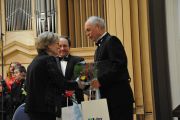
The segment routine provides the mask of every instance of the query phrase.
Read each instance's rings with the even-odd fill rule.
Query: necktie
[[[69,61],[69,57],[67,56],[63,56],[65,57],[59,57],[59,61]]]

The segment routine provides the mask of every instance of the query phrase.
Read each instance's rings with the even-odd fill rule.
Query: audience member
[[[8,88],[8,92],[12,91],[11,90],[11,87],[14,82],[14,71],[15,67],[20,66],[22,65],[18,62],[13,62],[11,63],[10,64],[7,72],[7,76],[5,80]]]
[[[0,74],[0,119],[3,120],[8,120],[6,119],[7,115],[6,110],[7,102],[5,98],[6,98],[7,91],[7,87],[5,81]]]
[[[23,66],[17,66],[16,68],[15,66],[14,75],[15,80],[11,87],[11,90],[12,88],[10,95],[11,95],[13,110],[13,114],[14,112],[17,108],[17,107],[23,103],[24,103],[26,93],[25,95],[24,92],[24,83],[26,76],[26,68]]]
[[[10,65],[10,69],[9,70],[11,71],[9,75],[11,79],[10,78],[8,82],[9,87],[8,92],[7,92],[4,100],[6,101],[5,104],[7,116],[6,118],[7,120],[11,120],[13,116],[14,112],[18,106],[22,104],[24,102],[25,98],[25,94],[23,94],[24,81],[26,76],[26,71],[25,67],[20,64],[21,63],[14,62],[14,63]]]

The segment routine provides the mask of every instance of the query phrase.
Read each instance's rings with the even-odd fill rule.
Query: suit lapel
[[[102,50],[103,47],[105,42],[111,38],[110,34],[108,33],[106,33],[102,38],[101,37],[102,41],[98,47],[97,48],[95,52],[94,59],[96,61],[100,61],[101,60]]]
[[[72,65],[71,66],[72,61],[71,63],[72,58],[70,54],[69,57],[69,62],[68,60],[65,72],[65,77],[67,77],[69,73],[69,70]]]
[[[60,72],[60,74],[62,74],[63,75],[61,67],[61,62],[60,64],[59,58],[56,58],[57,65]]]

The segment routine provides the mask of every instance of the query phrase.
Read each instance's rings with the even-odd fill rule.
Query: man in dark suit
[[[65,80],[72,82],[73,82],[73,78],[74,66],[79,62],[83,61],[84,59],[84,58],[77,56],[70,55],[70,49],[71,43],[69,37],[64,36],[60,36],[59,43],[60,48],[59,51],[59,66],[61,73],[65,78]],[[78,103],[82,103],[80,102],[84,100],[84,98],[82,89],[80,89],[80,88],[75,90],[75,96]],[[67,106],[67,98],[64,96],[62,100],[62,106]],[[72,100],[69,99],[68,101],[68,105],[71,106],[72,104]]]
[[[99,88],[100,92],[101,98],[106,98],[108,103],[108,107],[111,120],[133,120],[133,101],[134,103],[133,94],[130,85],[130,77],[128,72],[127,63],[127,57],[123,46],[121,42],[116,36],[112,36],[107,32],[105,30],[105,23],[103,19],[99,17],[95,16],[92,16],[88,18],[88,19],[85,23],[85,31],[88,38],[89,39],[95,42],[97,46],[97,48],[95,52],[95,62],[97,63],[97,67],[98,71],[97,80],[93,80],[91,84],[93,88]]]

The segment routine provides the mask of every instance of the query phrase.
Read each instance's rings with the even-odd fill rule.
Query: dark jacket
[[[114,36],[110,36],[110,35],[108,32],[102,39],[97,42],[98,46],[95,53],[95,62],[97,62],[98,72],[98,79],[101,85],[100,89],[100,93],[102,98],[107,98],[108,106],[109,108],[122,107],[122,110],[126,105],[126,104],[134,102],[133,95],[129,82],[130,78],[127,67],[127,57],[123,46],[121,42],[118,38]]]
[[[48,112],[49,113],[55,113],[55,107],[61,103],[61,96],[65,89],[66,84],[68,84],[64,81],[64,77],[60,74],[58,73],[60,72],[57,66],[57,63],[55,57],[47,55],[46,53],[42,53],[37,56],[36,56],[28,67],[27,70],[27,76],[25,84],[25,88],[27,92],[26,103],[25,107],[25,111],[29,113],[40,113],[38,112],[44,113]],[[69,86],[73,88],[77,88],[77,83],[70,85]]]
[[[13,109],[15,109],[20,105],[23,103],[24,103],[25,98],[25,94],[23,94],[24,83],[24,79],[22,80],[20,81],[22,82],[16,83],[18,82],[14,82],[11,87],[12,90],[11,91],[10,96],[11,94],[12,104],[16,107]]]
[[[66,67],[65,76],[64,76],[66,81],[70,81],[72,82],[74,81],[73,77],[74,73],[73,75],[74,71],[74,66],[78,63],[84,60],[85,59],[77,56],[68,55],[67,65]],[[78,88],[75,92],[76,98],[78,102],[79,103],[84,100],[83,92],[84,91]],[[67,106],[67,98],[65,97],[63,97],[62,102],[62,106],[65,106],[63,107]],[[72,101],[70,99],[68,102],[69,105],[72,105]],[[61,64],[60,66],[60,70],[62,75],[63,75],[61,69]],[[68,89],[68,86],[67,87]]]

